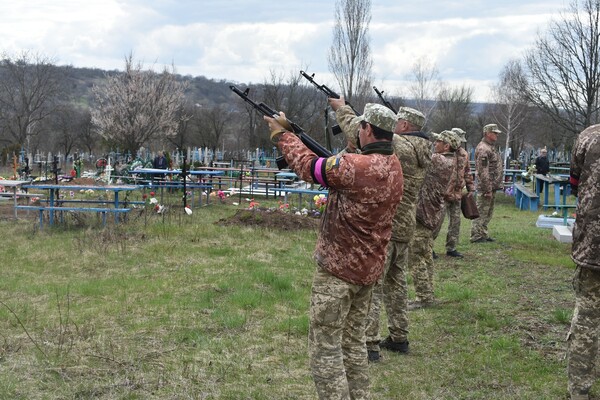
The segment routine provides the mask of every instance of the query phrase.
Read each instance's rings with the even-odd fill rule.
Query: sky
[[[160,70],[166,65],[175,65],[176,73],[244,83],[261,83],[273,72],[284,76],[304,70],[314,74],[317,81],[339,91],[327,62],[335,17],[335,0],[271,1],[265,0],[0,0],[0,53],[15,56],[25,51],[46,56],[57,64],[122,71],[125,58],[130,53],[148,69]],[[470,85],[474,91],[474,101],[490,100],[490,91],[503,67],[509,60],[520,57],[534,42],[538,34],[544,32],[552,18],[557,19],[568,5],[567,0],[418,0],[371,0],[372,19],[369,28],[374,84],[389,95],[408,96],[407,80],[416,61],[423,60],[437,67],[440,79],[450,86]]]

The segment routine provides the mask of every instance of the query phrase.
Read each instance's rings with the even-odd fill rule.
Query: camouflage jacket
[[[586,128],[578,137],[572,155],[570,171],[570,184],[577,187],[578,197],[578,204],[576,210],[576,218],[573,233],[572,258],[579,266],[600,270],[600,124]]]
[[[278,145],[289,165],[302,179],[329,187],[327,206],[320,223],[319,234],[314,255],[319,265],[335,276],[349,283],[361,285],[374,284],[383,272],[387,245],[391,237],[392,219],[398,203],[402,199],[403,185],[402,169],[396,156],[369,152],[366,148],[363,154],[347,154],[325,158],[319,158],[311,151],[293,134],[286,132],[279,138]]]
[[[431,163],[419,192],[416,213],[416,220],[425,227],[431,230],[435,230],[440,223],[445,205],[445,196],[452,181],[453,172],[455,172],[458,158],[455,152],[447,153],[434,153],[431,157]]]
[[[491,144],[484,139],[477,145],[475,152],[475,164],[477,176],[477,191],[481,194],[495,191],[503,188],[502,180],[503,178],[503,168],[500,154],[494,149],[492,144]]]
[[[448,186],[448,191],[445,198],[447,202],[453,202],[460,201],[463,191],[463,189],[466,185],[468,192],[473,192],[475,189],[472,175],[470,169],[468,154],[465,148],[459,147],[455,153],[457,159],[455,168],[452,172],[451,180]]]
[[[345,105],[337,109],[335,113],[336,115],[336,120],[340,127],[347,141],[351,143],[355,148],[357,145],[358,133],[360,125],[352,122],[356,115],[350,106]]]
[[[418,132],[398,135],[394,134],[393,143],[394,152],[401,162],[404,179],[404,191],[402,200],[397,208],[393,223],[392,240],[399,242],[410,242],[413,235],[416,223],[416,208],[419,191],[431,162],[431,143],[422,132]]]

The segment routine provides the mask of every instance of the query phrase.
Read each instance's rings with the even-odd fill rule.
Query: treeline
[[[124,110],[100,124],[99,112],[106,104],[99,104],[98,89],[109,91],[115,77],[121,78],[131,72],[131,77],[149,73],[157,79],[165,74],[144,71],[140,65],[137,70],[131,58],[128,72],[58,66],[43,55],[24,53],[16,57],[4,56],[0,62],[0,147],[3,163],[9,154],[18,153],[24,148],[28,153],[49,152],[65,155],[82,152],[99,155],[113,150],[134,154],[141,146],[150,149],[199,147],[237,152],[256,148],[271,149],[267,129],[261,118],[228,88],[233,83],[243,90],[248,85],[219,80],[172,74],[171,78],[183,91],[183,99],[174,116],[177,126],[170,132],[155,132],[148,135],[148,128],[125,128],[126,133],[118,133],[109,124],[126,117],[137,105],[148,97],[148,93],[140,92],[137,100],[121,106]],[[251,97],[264,102],[274,109],[285,111],[288,118],[296,122],[321,144],[328,143],[325,135],[330,135],[332,148],[344,148],[342,137],[333,137],[327,128],[335,124],[334,117],[328,110],[325,96],[300,76],[299,69],[285,73],[268,71],[263,83],[251,85]],[[502,117],[506,104],[484,104],[472,102],[473,89],[466,86],[454,87],[442,85],[431,98],[405,99],[398,96],[385,96],[395,108],[404,105],[416,107],[428,115],[427,129],[436,132],[454,127],[466,129],[470,147],[480,140],[482,126]],[[521,151],[544,146],[555,149],[563,149],[572,143],[572,136],[555,126],[550,118],[533,107],[528,107],[526,120],[513,127],[513,139],[506,145],[512,149],[513,158],[517,158]],[[365,102],[380,102],[374,92],[354,102],[361,109]],[[138,89],[125,88],[124,94]],[[152,121],[148,121],[147,126],[154,126]],[[427,68],[417,64],[414,68]]]

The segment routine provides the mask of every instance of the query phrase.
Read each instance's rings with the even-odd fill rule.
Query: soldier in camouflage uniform
[[[493,149],[499,133],[501,133],[496,124],[489,124],[484,126],[483,131],[483,138],[476,148],[475,153],[475,164],[477,176],[477,206],[480,217],[474,220],[472,224],[470,241],[474,243],[490,242],[495,240],[489,236],[488,229],[488,225],[492,218],[494,209],[495,192],[502,189],[503,169],[500,153]]]
[[[317,263],[311,294],[309,341],[310,362],[313,379],[320,399],[370,399],[367,353],[365,342],[365,326],[373,285],[384,272],[385,248],[391,237],[392,219],[402,195],[403,179],[400,163],[393,153],[392,142],[395,115],[384,106],[369,103],[365,107],[364,115],[355,118],[353,124],[360,126],[359,138],[361,154],[347,154],[325,158],[318,157],[304,145],[285,123],[283,114],[277,119],[265,117],[272,132],[271,139],[279,147],[290,167],[303,179],[329,188],[328,205],[322,216],[314,256]]]
[[[572,257],[577,266],[573,282],[576,298],[576,302],[570,329],[567,339],[568,347],[568,388],[572,400],[588,400],[590,389],[596,378],[594,373],[598,351],[598,339],[600,324],[600,132],[600,125],[594,125],[584,130],[577,139],[572,155],[570,174],[570,183],[574,194],[579,195],[573,234]]]
[[[375,362],[379,360],[379,355],[381,338],[379,333],[380,311],[382,300],[386,308],[390,335],[382,345],[393,352],[408,353],[408,287],[406,278],[408,263],[408,254],[409,244],[413,236],[416,223],[416,210],[417,196],[430,163],[431,155],[431,141],[421,130],[425,123],[425,116],[419,111],[409,107],[401,107],[398,112],[393,145],[394,152],[402,164],[404,180],[404,191],[402,200],[398,206],[393,222],[392,237],[387,249],[385,273],[375,286],[367,323],[367,344],[369,360]],[[350,123],[355,115],[351,108],[339,100],[328,99],[336,114],[336,119],[350,143],[357,143],[356,129]]]
[[[469,196],[473,196],[475,189],[472,175],[470,169],[468,152],[463,148],[459,146],[456,151],[458,157],[457,162],[456,169],[453,173],[446,197],[446,211],[449,220],[448,225],[448,230],[446,238],[446,256],[462,258],[464,256],[455,249],[459,240],[461,219],[461,199],[463,190],[466,186]],[[452,130],[459,138],[462,144],[466,142],[465,131],[459,128],[452,128]],[[434,232],[434,242],[437,237],[442,226],[445,214],[443,214],[439,225]]]
[[[431,164],[419,193],[416,214],[416,226],[409,253],[409,269],[413,276],[416,294],[416,303],[423,307],[432,305],[435,301],[433,280],[434,268],[432,255],[433,245],[433,233],[439,225],[445,210],[445,196],[448,190],[453,174],[456,170],[458,156],[455,151],[460,145],[460,138],[453,131],[444,131],[439,134],[432,133],[431,137],[435,140],[434,153],[431,158]]]

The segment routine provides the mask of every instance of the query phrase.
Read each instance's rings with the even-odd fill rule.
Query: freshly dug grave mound
[[[319,218],[303,215],[297,215],[292,213],[288,213],[275,210],[261,209],[252,209],[250,210],[239,210],[231,217],[221,219],[214,223],[220,225],[230,225],[255,226],[287,231],[291,231],[305,229],[318,229]]]

